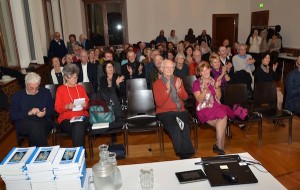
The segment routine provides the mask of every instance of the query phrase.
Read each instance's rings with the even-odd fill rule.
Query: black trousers
[[[175,153],[179,155],[190,154],[194,154],[195,152],[194,148],[191,141],[190,134],[189,117],[188,112],[184,111],[186,112],[166,112],[157,114],[157,119],[162,122],[164,128],[169,134],[171,138],[175,152]],[[184,122],[184,126],[183,130],[180,129],[178,124],[176,120],[176,116],[177,117]]]
[[[89,120],[90,119],[86,118],[84,120],[80,122],[76,122],[70,123],[70,120],[63,120],[60,125],[61,130],[64,132],[65,132],[71,136],[74,148],[75,147],[81,146],[85,147],[84,138],[85,140],[85,131],[87,128],[89,124]]]
[[[20,135],[29,136],[29,145],[32,146],[48,146],[48,142],[47,137],[48,134],[51,130],[53,126],[51,122],[45,119],[37,119],[39,120],[33,119],[22,119],[24,120],[19,120],[15,122],[16,131],[17,135]]]

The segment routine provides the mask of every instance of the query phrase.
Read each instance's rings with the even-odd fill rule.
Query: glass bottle
[[[108,149],[108,145],[101,145],[99,146],[100,154],[99,152],[100,159],[99,163],[95,164],[92,168],[93,178],[94,185],[96,190],[115,190],[114,180],[113,175],[114,172],[114,168],[111,163],[108,162],[108,156],[109,154]]]
[[[113,168],[113,178],[115,189],[120,189],[122,186],[122,180],[121,173],[118,167],[117,166],[116,153],[114,152],[109,152],[108,161],[111,164]]]

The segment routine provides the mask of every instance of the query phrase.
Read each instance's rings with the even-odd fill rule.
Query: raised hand
[[[124,76],[122,75],[123,76],[118,76],[117,80],[116,81],[117,86],[118,85],[122,82],[124,81]]]
[[[177,78],[176,83],[175,81],[175,85],[176,91],[180,91],[181,89],[182,83],[182,79],[181,78]]]
[[[128,71],[130,76],[134,75],[133,74],[133,71],[131,67],[128,65],[127,66],[127,71]]]

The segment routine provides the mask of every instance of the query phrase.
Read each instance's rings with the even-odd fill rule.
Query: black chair
[[[246,120],[241,120],[237,118],[235,118],[230,122],[233,124],[247,124],[247,134],[252,122],[253,123],[254,122],[258,124],[258,132],[259,146],[263,145],[262,144],[262,117],[260,113],[256,112],[252,112],[250,106],[248,96],[247,84],[229,84],[225,86],[224,95],[223,93],[224,99],[224,104],[232,108],[234,104],[240,104],[243,108],[247,108],[248,110],[248,119]]]
[[[156,131],[156,132],[160,146],[160,152],[162,156],[164,151],[163,135],[163,131],[161,125],[157,122],[154,103],[153,94],[151,90],[137,90],[133,91],[128,91],[128,105],[127,116],[125,120],[124,129],[125,141],[126,153],[128,156],[128,133],[147,132]]]
[[[109,124],[109,128],[105,129],[97,129],[93,130],[92,127],[91,127],[87,129],[88,133],[88,142],[90,157],[91,161],[93,161],[94,154],[93,145],[93,140],[94,140],[96,135],[105,135],[110,134],[123,133],[123,137],[124,139],[123,143],[125,144],[125,136],[123,132],[124,132],[123,128],[124,122],[116,122],[116,121],[114,122]]]
[[[253,111],[256,111],[262,113],[264,119],[265,118],[274,122],[274,132],[276,132],[281,123],[286,119],[287,119],[289,124],[288,143],[292,143],[292,123],[293,113],[288,110],[278,110],[277,107],[277,91],[275,82],[266,82],[262,83],[257,83],[255,84],[254,93],[254,100]]]
[[[46,84],[45,87],[47,89],[49,89],[53,99],[54,101],[56,97],[56,93],[57,89],[59,86],[58,84]]]
[[[127,95],[129,91],[140,90],[147,90],[147,83],[145,78],[137,78],[135,79],[130,79],[126,80],[126,89]]]
[[[85,90],[87,95],[89,96],[87,97],[91,97],[91,96],[93,92],[93,87],[91,82],[79,82],[78,84],[84,87]]]

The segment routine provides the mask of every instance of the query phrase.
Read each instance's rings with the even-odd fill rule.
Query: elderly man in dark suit
[[[48,51],[48,57],[50,61],[53,57],[59,57],[61,60],[68,52],[68,51],[64,42],[61,38],[60,40],[60,34],[59,32],[55,32],[55,37],[50,43]]]

